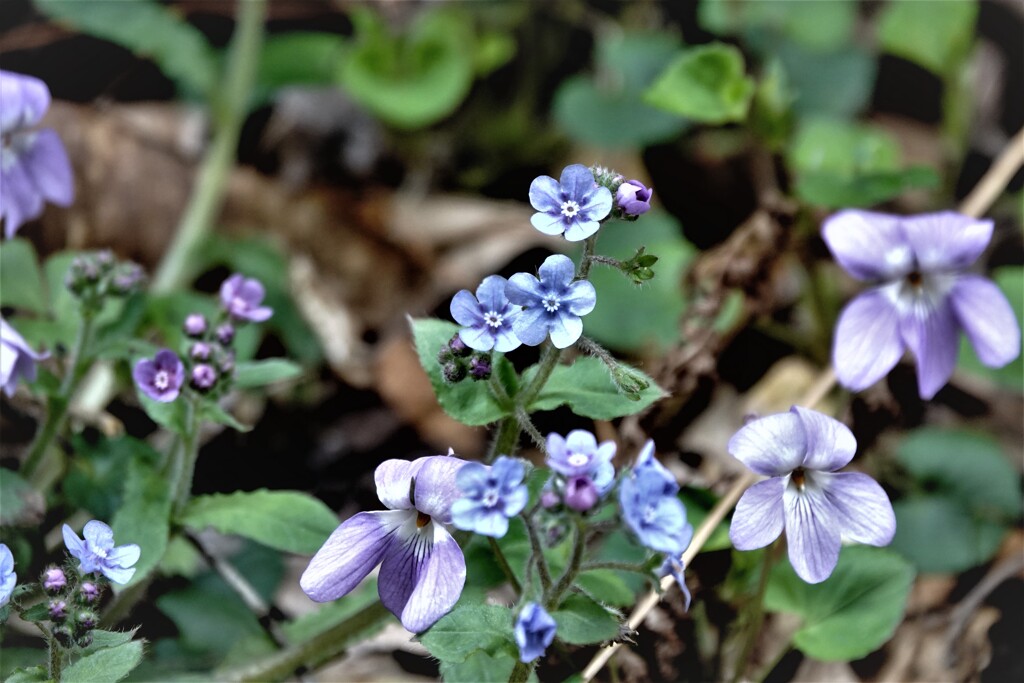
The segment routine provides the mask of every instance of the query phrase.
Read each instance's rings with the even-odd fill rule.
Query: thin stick
[[[976,186],[960,205],[959,212],[976,218],[986,212],[1015,174],[1020,166],[1024,165],[1024,129],[1022,129],[999,156]],[[684,553],[682,559],[685,567],[699,552],[713,531],[735,504],[746,489],[759,478],[748,472],[739,478],[713,508],[696,531],[690,545]],[[798,405],[812,408],[824,398],[834,385],[836,379],[833,369],[827,368],[820,376]],[[615,643],[609,647],[599,650],[581,674],[583,683],[590,681],[622,645]],[[637,604],[628,621],[630,628],[636,630],[660,599],[658,592],[651,591]],[[674,584],[674,577],[669,574],[661,580],[662,593]]]

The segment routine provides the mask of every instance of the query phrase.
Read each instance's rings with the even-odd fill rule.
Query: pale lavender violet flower
[[[542,656],[553,641],[556,634],[557,625],[554,619],[538,604],[534,602],[526,602],[516,618],[514,626],[514,636],[520,651],[520,660],[525,663],[529,663]]]
[[[160,349],[153,359],[140,359],[133,368],[133,378],[138,388],[148,397],[158,402],[165,403],[173,401],[177,398],[185,378],[185,369],[183,363],[175,353],[168,349]]]
[[[4,223],[4,233],[10,239],[24,223],[38,217],[42,212],[46,201],[62,206],[69,206],[74,196],[74,183],[70,164],[63,146],[55,131],[49,129],[33,130],[49,108],[51,98],[49,90],[41,80],[30,76],[0,70],[0,201],[0,218]]]
[[[17,580],[17,576],[14,570],[14,560],[13,555],[6,544],[0,543],[0,608],[7,604],[16,585]]]
[[[949,211],[905,217],[858,210],[846,210],[829,217],[822,227],[822,236],[839,264],[856,279],[879,283],[873,288],[856,296],[842,311],[835,330],[833,362],[839,381],[848,388],[859,392],[888,374],[908,348],[916,358],[919,392],[922,398],[930,400],[951,376],[957,361],[960,328],[966,333],[982,363],[998,368],[1015,359],[1020,352],[1020,330],[1011,306],[997,286],[987,278],[963,272],[979,257],[991,239],[993,221],[976,219]]]
[[[84,573],[100,572],[113,583],[126,584],[136,572],[134,566],[140,557],[141,551],[137,544],[129,544],[115,547],[112,528],[100,521],[92,520],[86,524],[83,530],[84,540],[78,537],[69,525],[63,525],[63,537],[69,553],[79,561],[79,570]]]
[[[614,467],[611,461],[615,457],[616,447],[615,441],[607,441],[599,444],[593,434],[585,430],[573,430],[564,438],[556,433],[549,433],[546,442],[546,463],[554,471],[569,479],[576,477],[588,477],[600,495],[606,493],[614,483]]]
[[[552,344],[557,348],[568,348],[582,336],[583,326],[580,316],[590,313],[596,305],[596,290],[588,280],[573,281],[575,270],[572,260],[563,255],[552,255],[547,258],[539,268],[539,278],[527,273],[516,273],[509,279],[505,294],[511,302],[525,307],[513,321],[513,332],[525,345],[538,346],[550,335]]]
[[[241,274],[236,273],[223,282],[220,289],[220,297],[222,305],[231,317],[236,320],[254,322],[263,322],[270,318],[273,312],[271,308],[260,305],[265,297],[265,289],[259,281],[253,278],[246,278]]]
[[[612,196],[610,190],[597,184],[593,172],[581,163],[564,167],[559,182],[549,176],[539,176],[530,184],[529,195],[531,204],[537,211],[530,220],[536,230],[549,235],[563,234],[568,241],[581,241],[596,233],[600,226],[600,221],[608,216],[612,208]]]
[[[652,190],[638,180],[633,179],[622,183],[618,188],[615,195],[616,205],[625,216],[639,216],[649,211],[652,194]]]
[[[837,563],[842,539],[877,546],[889,545],[897,525],[891,503],[882,488],[867,474],[834,472],[850,462],[856,451],[856,441],[849,429],[837,420],[812,410],[795,406],[790,411],[754,420],[738,430],[728,443],[728,451],[754,472],[771,478],[754,484],[744,492],[735,509],[730,528],[730,537],[737,550],[750,550],[767,546],[785,530],[790,562],[798,576],[809,583],[818,583],[828,578]]]
[[[519,314],[521,308],[510,303],[505,294],[507,279],[497,275],[492,275],[485,278],[477,288],[475,296],[467,290],[461,290],[454,296],[450,305],[450,310],[453,317],[462,327],[458,334],[463,343],[474,350],[507,352],[519,347],[522,343],[512,331],[512,323]]]
[[[527,504],[529,495],[524,483],[525,469],[521,461],[502,455],[497,458],[490,467],[477,462],[468,462],[458,470],[456,481],[463,495],[451,505],[452,524],[457,528],[500,539],[507,533],[510,518],[520,513]]]
[[[19,380],[30,382],[34,381],[36,377],[36,363],[49,357],[49,352],[35,352],[16,330],[0,317],[0,387],[9,396],[13,396]]]
[[[451,522],[451,506],[462,495],[455,478],[466,461],[450,456],[425,456],[414,461],[388,460],[377,467],[375,474],[378,497],[389,510],[357,513],[339,526],[312,559],[300,580],[301,589],[317,603],[334,600],[350,592],[379,564],[378,591],[382,604],[396,616],[409,631],[422,632],[452,609],[461,594],[466,575],[465,559],[459,545],[444,527]]]

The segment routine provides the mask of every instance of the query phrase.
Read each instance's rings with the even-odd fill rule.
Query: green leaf
[[[126,585],[114,585],[115,592],[119,592],[127,587],[140,582],[158,565],[166,550],[170,531],[170,521],[172,502],[171,481],[158,468],[159,462],[151,459],[135,458],[129,464],[125,474],[123,504],[114,516],[111,526],[118,545],[134,543],[140,546],[141,552],[134,575]]]
[[[45,666],[35,666],[28,668],[19,668],[14,670],[9,677],[5,678],[5,683],[46,683],[51,680]]]
[[[733,46],[720,43],[714,43],[685,50],[666,68],[644,95],[644,101],[655,107],[703,123],[718,124],[745,120],[755,88],[753,80],[746,76],[744,60],[741,52]]]
[[[47,310],[46,296],[36,251],[30,242],[22,238],[7,239],[0,247],[0,306],[9,307],[42,313]]]
[[[179,520],[181,524],[198,531],[210,526],[222,533],[240,535],[281,551],[310,555],[314,554],[338,525],[338,518],[320,501],[307,494],[293,491],[272,491],[260,489],[255,491],[199,496],[191,500]]]
[[[591,596],[600,599],[603,603],[618,607],[630,607],[636,603],[636,595],[634,591],[618,571],[607,569],[597,569],[581,573],[576,580],[576,584]]]
[[[302,367],[291,361],[280,358],[272,358],[264,360],[242,363],[236,366],[234,378],[235,387],[244,388],[260,387],[298,377],[302,371]]]
[[[482,651],[489,654],[508,653],[517,653],[512,631],[512,613],[508,607],[493,605],[473,605],[465,604],[456,607],[420,636],[420,641],[432,655],[443,662],[463,663],[475,652]]]
[[[862,546],[851,546],[842,548],[837,567],[825,582],[810,585],[797,576],[787,561],[783,561],[772,570],[765,596],[765,608],[771,611],[792,613],[801,617],[802,625],[793,638],[794,645],[808,656],[824,661],[846,661],[860,658],[875,650],[889,639],[902,618],[915,573],[913,567],[897,554],[881,549]]]
[[[598,291],[596,308],[584,318],[585,333],[608,347],[623,351],[665,350],[680,339],[679,322],[685,307],[680,287],[685,271],[696,255],[696,249],[682,237],[678,222],[663,211],[653,210],[636,223],[612,223],[603,230],[599,246],[600,254],[620,260],[630,259],[641,245],[658,258],[655,277],[642,287],[634,286],[619,270],[598,265],[592,269],[589,279]]]
[[[1001,368],[992,368],[985,365],[979,360],[973,347],[965,335],[961,339],[959,366],[967,372],[987,378],[1008,389],[1024,394],[1024,355],[1018,355],[1016,359]],[[993,271],[992,278],[1007,298],[1013,311],[1017,312],[1018,323],[1024,331],[1024,318],[1021,314],[1024,309],[1024,268],[1017,266],[1005,266]]]
[[[186,399],[181,396],[170,402],[159,402],[152,399],[136,387],[136,394],[141,406],[149,418],[159,425],[179,435],[183,435],[187,432],[186,423]]]
[[[780,61],[785,71],[788,83],[794,96],[793,109],[799,116],[818,115],[827,115],[846,119],[854,116],[865,108],[873,91],[877,69],[877,59],[865,49],[854,45],[834,52],[824,53],[813,53],[796,44],[783,42],[773,53]]]
[[[252,426],[246,425],[240,422],[217,403],[212,400],[203,400],[199,407],[200,419],[209,421],[224,425],[243,433],[247,432],[252,430]]]
[[[884,50],[914,62],[942,76],[950,74],[967,55],[973,42],[978,6],[973,0],[964,0],[938,3],[913,0],[890,0],[884,7],[880,15],[877,26],[879,42]]]
[[[93,640],[91,644],[82,650],[83,653],[90,654],[100,650],[119,646],[132,641],[138,629],[138,627],[129,631],[111,631],[99,629],[94,629],[91,633]]]
[[[951,498],[939,495],[918,495],[893,503],[897,525],[896,534],[889,548],[908,558],[921,572],[936,573],[958,573],[986,562],[994,556],[1007,532],[1006,526],[974,517],[968,509]],[[941,528],[942,542],[936,542],[936,532]]]
[[[340,624],[370,605],[379,600],[376,579],[372,578],[362,582],[356,589],[337,600],[322,605],[314,611],[306,613],[281,626],[290,643],[297,643],[306,641]],[[383,626],[383,621],[379,624]]]
[[[83,657],[65,669],[61,676],[61,683],[94,683],[98,681],[113,683],[124,678],[141,662],[143,654],[143,643],[139,641],[134,641],[110,648],[103,649]]]
[[[608,420],[640,412],[655,401],[667,395],[648,375],[635,371],[649,382],[649,387],[639,393],[639,400],[634,400],[618,391],[613,383],[603,362],[593,357],[581,357],[570,366],[560,365],[555,368],[544,388],[528,410],[551,410],[566,404],[578,415],[598,420]],[[535,371],[535,366],[525,373],[523,382],[529,382]]]
[[[46,510],[46,502],[43,495],[17,473],[5,468],[0,468],[0,526],[31,526],[41,522]]]
[[[404,36],[390,36],[385,23],[371,8],[354,7],[350,16],[355,28],[355,40],[342,63],[338,76],[339,83],[358,101],[387,123],[399,128],[414,129],[432,124],[451,114],[468,94],[474,75],[474,35],[468,17],[460,11],[447,9],[426,11],[420,14]]]
[[[557,624],[557,637],[569,644],[582,645],[607,641],[617,637],[620,629],[620,621],[618,617],[590,598],[579,594],[571,594],[552,615]]]
[[[790,0],[702,0],[698,7],[698,18],[701,25],[708,30],[721,35],[743,35],[764,53],[768,52],[782,35],[816,51],[828,51],[841,47],[849,42],[856,24],[857,12],[856,3],[851,0],[834,0],[814,2],[794,2]]]
[[[476,650],[462,662],[441,661],[440,671],[442,679],[446,683],[504,683],[509,680],[510,675],[516,664],[517,659],[506,651],[493,656],[482,650]]]
[[[510,410],[498,404],[485,382],[476,382],[468,380],[452,385],[445,382],[442,376],[441,366],[437,359],[438,351],[459,331],[459,326],[449,322],[431,318],[423,319],[410,319],[416,350],[422,366],[429,377],[439,403],[448,415],[469,426],[480,426],[489,424],[511,414]],[[496,365],[509,362],[502,355],[498,355]],[[506,376],[508,371],[499,367],[498,372]]]
[[[274,35],[267,37],[262,48],[256,81],[257,102],[269,97],[277,90],[283,87],[300,85],[319,86],[333,85],[346,46],[344,37],[330,33],[301,31]]]
[[[141,56],[152,59],[166,75],[191,94],[202,96],[213,94],[218,74],[217,61],[210,46],[201,32],[183,20],[177,13],[153,0],[134,0],[130,2],[107,0],[35,0],[35,6],[50,17],[93,36],[113,42]]]

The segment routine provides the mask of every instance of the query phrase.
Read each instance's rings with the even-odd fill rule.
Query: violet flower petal
[[[877,546],[887,546],[892,540],[897,526],[891,502],[880,485],[867,474],[852,472],[849,473],[823,473],[815,476],[815,480],[821,485],[826,496],[835,509],[840,526],[842,536],[851,541]]]
[[[729,531],[730,539],[736,549],[745,551],[765,547],[779,537],[784,527],[784,520],[782,500],[784,489],[784,481],[782,477],[775,477],[755,483],[744,492],[736,505]]]
[[[413,461],[398,459],[390,459],[383,462],[376,468],[374,475],[377,494],[380,501],[388,508],[394,510],[408,510],[414,507],[410,499],[412,478],[417,474],[425,462],[425,457]]]
[[[950,294],[949,300],[958,323],[963,328],[981,361],[991,367],[1001,367],[1017,358],[1021,350],[1021,337],[1020,328],[1012,307],[1001,290],[990,280],[976,275],[966,275],[958,278]]]
[[[827,471],[833,471],[845,466],[853,459],[856,451],[856,439],[848,427],[842,423],[824,414],[798,406],[793,406],[791,411],[798,416],[804,428],[806,439],[806,454],[803,461],[803,466],[808,469]]]
[[[33,133],[34,138],[32,142],[19,156],[18,163],[22,164],[27,174],[31,178],[36,191],[42,198],[54,204],[65,207],[70,205],[74,198],[74,181],[71,166],[62,142],[55,131],[47,129]]]
[[[588,280],[581,280],[570,284],[567,289],[564,299],[570,313],[577,316],[585,315],[591,312],[594,308],[596,304],[596,291],[594,286]]]
[[[913,269],[913,253],[900,226],[901,217],[882,213],[858,210],[843,210],[829,217],[822,225],[822,236],[837,262],[852,276],[861,280],[879,280],[901,277]]]
[[[924,400],[929,400],[948,382],[956,365],[959,346],[958,330],[952,307],[947,300],[941,300],[932,307],[917,306],[900,316],[900,331],[903,341],[915,356],[919,394]]]
[[[565,230],[565,220],[560,214],[556,214],[541,212],[531,215],[531,223],[535,229],[545,234],[554,236],[562,234]]]
[[[802,464],[806,450],[806,437],[804,427],[798,416],[793,413],[781,413],[760,418],[748,423],[735,433],[727,444],[727,451],[756,473],[768,476],[778,476],[787,474]]]
[[[898,313],[891,300],[881,288],[861,293],[846,305],[841,313],[835,329],[833,349],[833,365],[839,381],[842,385],[855,391],[863,390],[884,377],[896,364],[902,356],[905,347],[900,335]]]
[[[416,473],[415,500],[416,509],[445,524],[451,523],[450,507],[462,494],[456,480],[459,469],[466,464],[465,460],[451,456],[429,456],[418,459],[425,461]]]
[[[531,206],[539,212],[549,213],[553,212],[557,215],[560,210],[562,189],[557,180],[549,176],[544,175],[538,177],[533,180],[529,189],[529,197]]]
[[[558,315],[550,319],[549,328],[549,332],[551,341],[554,346],[559,349],[564,349],[573,345],[582,336],[583,326],[582,320],[576,316]]]
[[[479,303],[472,293],[465,289],[458,292],[453,298],[450,305],[450,312],[454,320],[461,325],[470,327],[474,327],[484,322]]]
[[[914,253],[917,267],[923,271],[957,270],[965,268],[976,261],[990,241],[994,223],[990,220],[980,220],[951,211],[944,211],[901,218],[901,227]]]
[[[800,492],[793,487],[787,487],[783,495],[785,524],[790,562],[798,576],[808,583],[820,583],[830,576],[837,563],[841,544],[841,539],[838,515],[833,506],[823,492],[809,485]]]
[[[354,589],[380,562],[386,551],[396,542],[393,535],[400,525],[409,518],[410,513],[406,511],[359,512],[341,524],[331,535],[312,559],[300,579],[300,587],[313,601],[326,602],[339,598]]]
[[[414,588],[400,615],[400,620],[406,629],[415,633],[423,632],[452,609],[460,597],[466,578],[466,568],[464,556],[458,544],[444,528],[435,524],[431,548],[422,562],[417,563]],[[385,582],[386,578],[382,565],[381,580]]]
[[[0,114],[0,134],[8,134],[16,130],[37,125],[50,106],[51,96],[48,88],[44,82],[34,77],[7,71],[0,71],[0,101],[4,102]]]

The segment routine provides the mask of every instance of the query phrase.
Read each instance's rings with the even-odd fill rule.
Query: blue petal
[[[596,305],[596,291],[593,285],[587,280],[581,280],[571,284],[562,299],[563,303],[567,305],[569,312],[575,315],[580,316],[590,313]]]
[[[564,236],[567,241],[574,242],[582,241],[588,238],[597,232],[600,227],[600,223],[593,220],[587,220],[586,217],[579,216],[572,221],[572,223],[565,229]]]
[[[569,258],[561,254],[555,254],[546,258],[539,269],[540,281],[548,288],[560,290],[568,285],[572,280],[575,275],[575,267],[573,261]]]
[[[560,313],[552,318],[549,327],[551,342],[556,348],[563,349],[567,348],[575,344],[582,334],[583,328],[582,320],[577,316],[566,313]]]
[[[549,176],[539,176],[533,180],[529,189],[529,196],[530,202],[534,209],[540,212],[554,212],[557,214],[560,210],[562,199],[562,189],[557,181],[553,178]]]
[[[581,205],[579,214],[587,219],[594,221],[599,221],[608,216],[611,211],[613,203],[613,198],[610,189],[600,186],[594,188],[585,198]]]
[[[509,304],[505,293],[505,289],[508,281],[504,277],[497,275],[490,275],[483,280],[476,291],[476,297],[479,301],[479,308],[485,311],[490,311],[501,312]]]
[[[528,273],[516,273],[509,280],[505,288],[506,297],[514,304],[525,306],[533,306],[538,305],[540,301],[545,295],[545,291],[541,288],[539,280],[534,276]]]
[[[515,334],[513,330],[514,318],[506,317],[505,321],[501,327],[499,327],[495,335],[495,341],[494,350],[501,352],[506,352],[511,351],[521,346],[522,342]],[[516,316],[517,318],[519,313],[517,309]]]
[[[111,527],[98,520],[92,520],[86,524],[83,530],[83,536],[89,546],[97,549],[108,550],[114,548],[114,536]]]
[[[492,468],[477,462],[468,462],[458,470],[456,477],[456,481],[461,491],[472,496],[481,495],[483,490],[488,487],[489,480],[492,476]]]
[[[542,343],[547,338],[549,322],[549,316],[541,307],[525,309],[513,323],[513,330],[516,336],[525,344],[531,346],[536,346]]]
[[[591,170],[586,166],[579,164],[574,164],[564,168],[560,178],[560,183],[562,191],[569,197],[582,205],[587,196],[592,190],[596,184],[594,176]]]
[[[480,309],[480,305],[472,293],[467,290],[460,290],[452,299],[450,306],[450,312],[454,320],[461,325],[472,327],[479,325],[483,322],[483,317]]]
[[[495,337],[491,330],[485,326],[476,326],[472,327],[463,327],[458,333],[461,340],[469,347],[477,351],[489,351],[494,347],[495,341]]]
[[[564,218],[561,214],[542,213],[535,213],[531,218],[531,224],[539,231],[548,235],[560,235],[566,230],[566,222]]]

